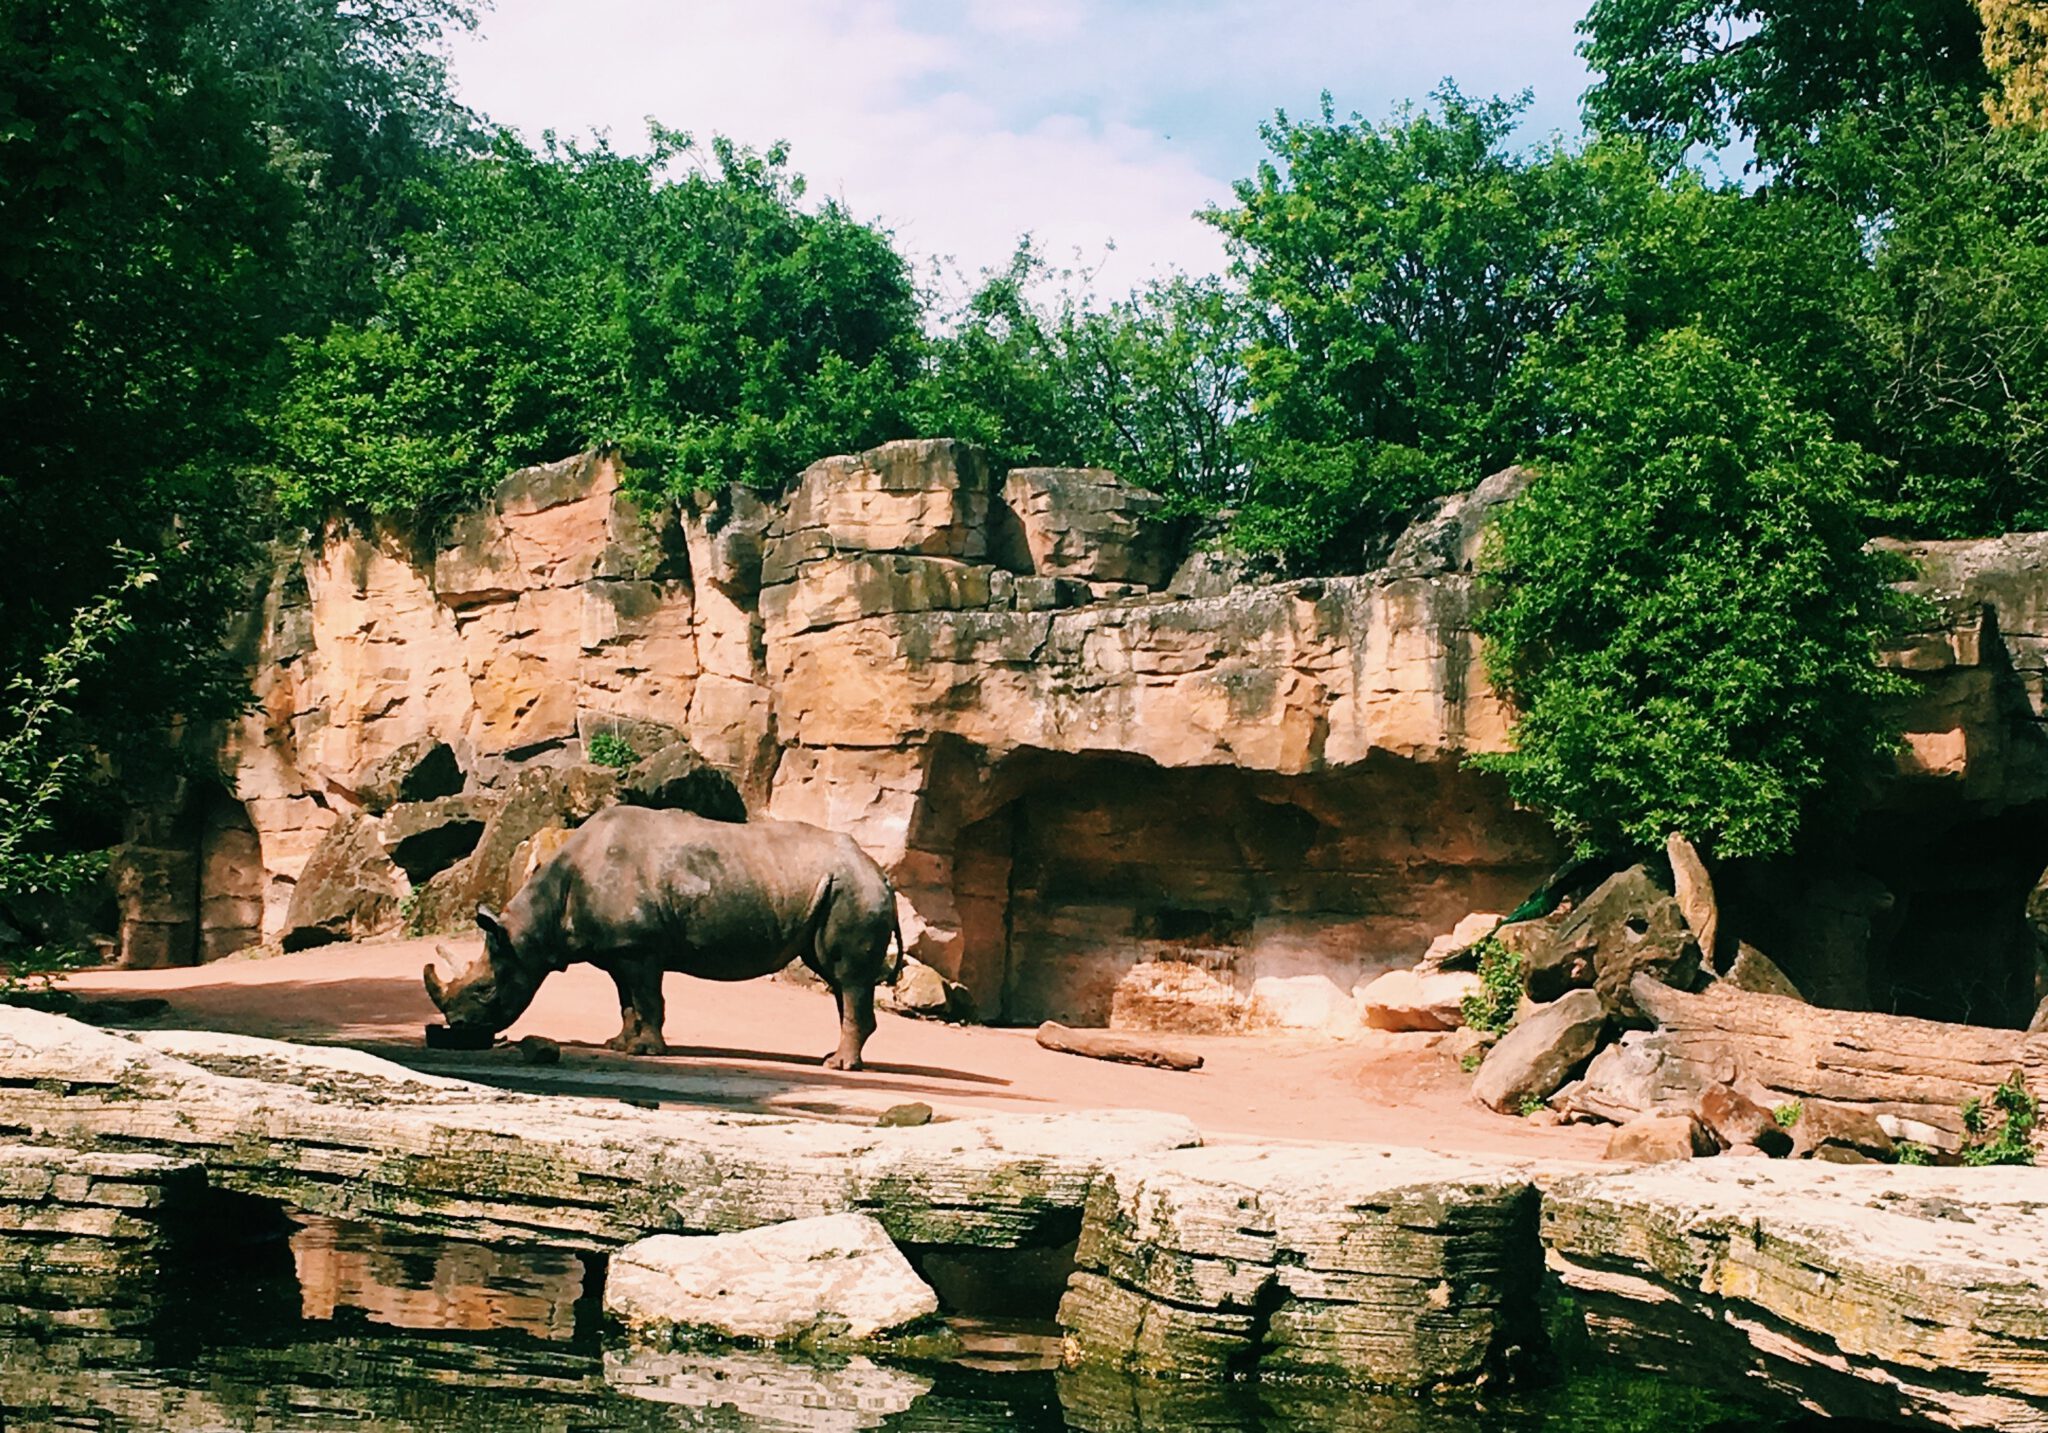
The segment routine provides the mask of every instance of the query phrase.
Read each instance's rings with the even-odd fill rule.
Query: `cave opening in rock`
[[[971,789],[952,797],[938,783],[932,809],[952,815],[950,899],[957,916],[957,974],[985,1021],[1221,1031],[1259,1024],[1314,1025],[1348,1010],[1351,988],[1362,978],[1417,958],[1432,939],[1475,910],[1511,910],[1556,863],[1557,846],[1540,819],[1514,810],[1493,778],[1440,765],[1376,759],[1338,771],[1288,775],[1219,767],[1167,768],[1124,755],[1029,751],[977,771]],[[942,833],[927,828],[920,844],[934,850]]]

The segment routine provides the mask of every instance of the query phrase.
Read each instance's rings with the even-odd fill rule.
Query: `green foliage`
[[[2039,1101],[2027,1090],[2021,1070],[2016,1070],[1992,1092],[1991,1103],[1998,1116],[1995,1126],[1987,1116],[1981,1099],[1972,1096],[1961,1108],[1966,1137],[1962,1155],[1964,1164],[1974,1166],[2034,1164],[2033,1134],[2039,1119]]]
[[[1891,212],[1874,259],[1870,295],[1859,326],[1882,380],[1872,391],[1875,446],[1899,466],[1884,518],[1892,528],[1955,537],[2048,526],[2048,134],[2027,130],[1987,130],[1968,116],[1934,119],[1888,155],[1897,168]]]
[[[807,210],[781,147],[760,155],[717,138],[706,159],[688,136],[656,128],[644,157],[550,142],[537,152],[502,134],[488,158],[450,163],[415,195],[424,221],[397,241],[373,317],[292,345],[290,376],[267,429],[277,454],[272,473],[285,512],[303,520],[336,506],[371,512],[434,514],[471,501],[512,468],[558,458],[595,443],[619,443],[671,491],[738,481],[774,488],[815,458],[905,435],[907,392],[918,362],[917,305],[905,267],[882,233],[852,220],[835,202]]]
[[[1696,330],[1677,330],[1624,353],[1602,354],[1547,374],[1551,460],[1501,519],[1486,564],[1495,599],[1478,618],[1492,675],[1518,708],[1513,751],[1481,761],[1507,776],[1517,799],[1546,811],[1585,853],[1650,849],[1679,829],[1726,858],[1772,854],[1792,847],[1810,803],[1834,790],[1890,741],[1878,702],[1898,684],[1874,665],[1873,648],[1903,617],[1882,562],[1864,549],[1859,521],[1870,462],[1858,447],[1831,439],[1826,423],[1794,406],[1767,373]]]
[[[1900,1165],[1913,1166],[1930,1166],[1935,1162],[1934,1151],[1928,1146],[1907,1140],[1899,1140],[1894,1145],[1894,1162]]]
[[[1162,279],[1108,306],[1092,306],[1066,286],[1076,276],[1051,269],[1027,242],[1005,270],[987,275],[932,343],[914,400],[916,428],[979,443],[1003,465],[1098,465],[1169,498],[1177,512],[1207,512],[1234,499],[1243,484],[1244,464],[1235,441],[1235,424],[1244,400],[1241,337],[1245,313],[1235,293],[1216,280]],[[1048,301],[1033,298],[1037,290],[1062,285]]]
[[[1523,1096],[1517,1104],[1517,1114],[1525,1118],[1547,1108],[1547,1101],[1542,1096],[1531,1093]]]
[[[56,912],[105,875],[105,853],[71,851],[50,842],[61,803],[78,782],[86,761],[64,729],[84,682],[134,628],[128,606],[156,580],[147,568],[137,568],[113,591],[73,615],[66,638],[28,670],[13,674],[0,701],[0,911],[24,931],[22,943],[0,948],[0,995],[17,992],[79,962],[83,952],[34,935],[41,914]]]
[[[66,641],[75,614],[96,604],[138,557],[157,578],[126,601],[127,630],[108,637],[120,650],[92,667],[66,699],[71,737],[115,754],[140,748],[158,759],[171,717],[202,719],[230,712],[247,694],[222,642],[225,605],[243,594],[237,563],[251,525],[235,471],[252,438],[246,419],[270,345],[289,321],[276,296],[289,285],[293,190],[272,168],[245,90],[224,56],[201,42],[210,7],[194,0],[22,0],[0,28],[0,527],[14,538],[13,559],[0,568],[0,681],[29,672]]]
[[[1484,1049],[1474,1049],[1466,1051],[1460,1058],[1460,1070],[1466,1073],[1476,1072],[1484,1060],[1485,1054]]]
[[[1803,1113],[1803,1102],[1795,1100],[1774,1107],[1771,1111],[1774,1120],[1779,1127],[1788,1130],[1796,1126]]]
[[[1498,1033],[1505,1030],[1514,1020],[1522,992],[1522,959],[1496,937],[1489,935],[1476,942],[1470,949],[1478,954],[1477,970],[1481,984],[1480,990],[1463,998],[1460,1013],[1467,1027],[1485,1033]]]
[[[615,733],[599,732],[591,736],[586,744],[586,753],[589,760],[596,764],[625,771],[635,765],[640,758],[629,742]]]
[[[1635,134],[1651,140],[1673,159],[1690,146],[1722,147],[1737,139],[1748,140],[1761,166],[1796,170],[1823,134],[1852,123],[1896,128],[1918,117],[1933,96],[1964,94],[1972,103],[1987,85],[1979,20],[1972,0],[1860,0],[1856,3],[1818,3],[1814,0],[1595,0],[1579,25],[1582,53],[1597,79],[1583,99],[1587,123],[1597,131]]]

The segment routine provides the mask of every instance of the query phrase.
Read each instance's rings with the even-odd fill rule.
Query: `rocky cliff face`
[[[131,961],[180,961],[290,930],[305,879],[388,885],[372,915],[305,940],[398,923],[422,871],[367,870],[400,839],[425,852],[417,807],[502,793],[578,762],[601,732],[644,754],[680,738],[732,776],[754,813],[853,832],[898,881],[912,953],[964,984],[985,1018],[1105,1021],[1121,997],[1133,1022],[1196,1003],[1210,1021],[1315,1023],[1342,1010],[1358,978],[1412,958],[1473,909],[1508,909],[1555,863],[1551,837],[1462,759],[1503,742],[1507,716],[1484,682],[1468,620],[1479,511],[1507,488],[1500,482],[1418,530],[1390,568],[1368,577],[1247,587],[1202,599],[1165,596],[1174,561],[1152,497],[1095,470],[992,471],[974,450],[923,440],[815,464],[779,503],[732,491],[678,510],[643,511],[606,453],[517,473],[428,552],[391,530],[332,525],[309,547],[279,552],[247,639],[259,707],[221,742],[222,787],[185,798],[232,835],[193,855],[187,816],[145,824],[129,854],[125,941]],[[455,854],[483,817],[463,807],[440,842]],[[151,870],[205,859],[196,902],[182,872],[144,882]]]
[[[651,511],[627,496],[617,459],[601,452],[514,474],[429,550],[393,531],[332,524],[311,546],[279,551],[246,635],[258,707],[220,741],[221,783],[143,813],[121,870],[125,951],[136,964],[206,959],[258,938],[306,943],[394,927],[461,923],[477,898],[500,898],[609,787],[580,762],[602,734],[645,754],[681,740],[730,776],[754,813],[852,832],[898,882],[911,953],[962,983],[983,1018],[1216,1028],[1356,1022],[1347,994],[1360,979],[1409,962],[1470,912],[1511,910],[1559,860],[1554,839],[1465,758],[1504,744],[1509,716],[1486,683],[1469,617],[1483,519],[1520,481],[1505,473],[1416,523],[1372,575],[1215,589],[1211,564],[1176,559],[1154,497],[1095,470],[992,470],[975,450],[922,440],[816,463],[779,502],[735,490]],[[1897,771],[1874,784],[1854,836],[1807,859],[1721,873],[1732,922],[1822,1001],[2007,1021],[2031,1008],[2034,945],[2025,903],[2048,856],[2048,534],[1912,547],[1940,620],[1888,659],[1915,683]],[[371,892],[339,916],[319,892]]]

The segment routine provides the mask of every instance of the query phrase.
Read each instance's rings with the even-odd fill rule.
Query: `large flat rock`
[[[200,1032],[158,1032],[132,1039],[41,1012],[0,1006],[0,1139],[15,1136],[178,1156],[203,1162],[214,1185],[277,1199],[309,1213],[396,1223],[462,1237],[604,1249],[657,1232],[721,1233],[847,1210],[873,1214],[900,1242],[1015,1247],[1065,1243],[1073,1237],[1091,1180],[1109,1164],[1196,1144],[1194,1127],[1182,1118],[1138,1111],[990,1117],[895,1130],[747,1114],[641,1109],[605,1100],[520,1094],[421,1074],[359,1052]]]
[[[1073,1360],[1174,1377],[1307,1376],[1407,1389],[1471,1382],[1509,1365],[1539,1342],[1537,1192],[1523,1173],[1418,1151],[1355,1147],[1194,1149],[1121,1165],[1107,1172],[1090,1197],[1074,1275],[1060,1313]]]
[[[1542,1227],[1549,1265],[1581,1305],[1595,1342],[1635,1362],[1729,1380],[1832,1416],[1888,1420],[1929,1427],[2048,1431],[2048,1171],[2030,1168],[1949,1169],[1785,1164],[1706,1161],[1562,1181],[1546,1193]]]

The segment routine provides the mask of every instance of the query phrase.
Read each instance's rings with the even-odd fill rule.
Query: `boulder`
[[[459,794],[465,786],[465,776],[453,749],[446,743],[430,736],[423,736],[404,743],[371,764],[354,783],[354,792],[366,811],[376,816],[403,802],[429,801]]]
[[[1703,859],[1691,841],[1680,832],[1674,831],[1667,836],[1666,852],[1672,871],[1675,899],[1705,961],[1712,969],[1718,949],[1720,918],[1712,880]]]
[[[637,1340],[660,1344],[712,1339],[746,1344],[824,1347],[870,1342],[909,1330],[938,1313],[938,1300],[876,1220],[866,1214],[844,1213],[785,1222],[739,1233],[699,1236],[657,1235],[632,1243],[611,1256],[602,1305]]]
[[[1790,1129],[1791,1155],[1796,1158],[1826,1160],[1839,1163],[1889,1163],[1895,1158],[1895,1146],[1874,1115],[1867,1110],[1809,1099],[1800,1103],[1798,1116]]]
[[[1735,958],[1722,978],[1723,982],[1737,989],[1759,994],[1778,996],[1804,1002],[1805,996],[1776,963],[1754,947],[1744,943],[1739,948]]]
[[[398,874],[381,843],[378,818],[357,815],[333,827],[312,854],[293,889],[279,938],[283,949],[289,951],[385,933],[399,926],[401,895]]]
[[[1149,589],[1164,586],[1173,572],[1175,526],[1163,518],[1164,499],[1101,468],[1017,468],[1003,478],[1001,497],[1006,513],[997,512],[996,561],[1014,572],[1095,582],[1128,583]]]
[[[1450,931],[1433,939],[1416,968],[1422,972],[1444,969],[1473,969],[1477,960],[1466,955],[1474,944],[1496,931],[1502,921],[1498,915],[1480,912],[1467,915]]]
[[[687,743],[675,741],[641,760],[619,783],[618,800],[623,804],[662,809],[682,809],[717,821],[743,822],[748,818],[745,803],[729,775],[705,760]]]
[[[1783,1156],[1791,1150],[1793,1141],[1769,1110],[1726,1084],[1715,1084],[1701,1094],[1696,1107],[1697,1118],[1713,1135],[1720,1148],[1754,1147],[1772,1156]]]
[[[1611,1136],[1603,1157],[1608,1160],[1647,1163],[1687,1160],[1716,1153],[1719,1147],[1711,1132],[1692,1115],[1683,1113],[1652,1113],[1638,1116],[1616,1129]]]
[[[572,766],[526,770],[514,778],[471,854],[436,877],[421,891],[413,924],[424,931],[468,928],[479,903],[501,908],[524,882],[534,863],[535,848],[527,844],[550,827],[570,831],[615,800],[620,774],[608,768],[587,763]]]
[[[1353,998],[1367,1028],[1394,1031],[1448,1031],[1463,1026],[1462,1000],[1481,989],[1479,975],[1469,972],[1404,970],[1390,972],[1354,988]]]
[[[1580,989],[1530,1011],[1511,1028],[1486,1056],[1473,1083],[1473,1093],[1484,1105],[1498,1112],[1519,1114],[1525,1101],[1547,1099],[1588,1060],[1597,1048],[1607,1017],[1596,993]]]
[[[422,801],[409,801],[393,806],[377,832],[389,859],[401,869],[413,885],[421,885],[474,851],[500,801],[494,794],[481,792]]]
[[[876,1000],[879,1008],[915,1018],[946,1019],[972,1003],[963,988],[947,980],[939,971],[913,958],[906,958],[902,971],[895,983],[876,987]]]
[[[1649,1024],[1629,993],[1629,982],[1641,972],[1674,989],[1690,990],[1700,975],[1699,948],[1675,899],[1659,887],[1646,868],[1638,865],[1608,878],[1560,925],[1543,964],[1529,968],[1528,987],[1533,999],[1551,999],[1566,989],[1593,986],[1611,1018],[1630,1024]]]
[[[1359,1013],[1351,998],[1327,976],[1310,974],[1295,976],[1265,976],[1254,981],[1245,1020],[1248,1026],[1284,1029],[1318,1031],[1331,1034],[1354,1033],[1359,1027]]]
[[[1569,1097],[1558,1102],[1568,1115],[1624,1123],[1646,1114],[1690,1111],[1707,1086],[1699,1071],[1673,1056],[1668,1040],[1658,1032],[1629,1031],[1597,1053]]]
[[[1109,1024],[1112,1029],[1191,1034],[1235,1033],[1243,1028],[1250,998],[1224,975],[1189,960],[1157,960],[1135,964],[1119,978],[1112,992]]]

